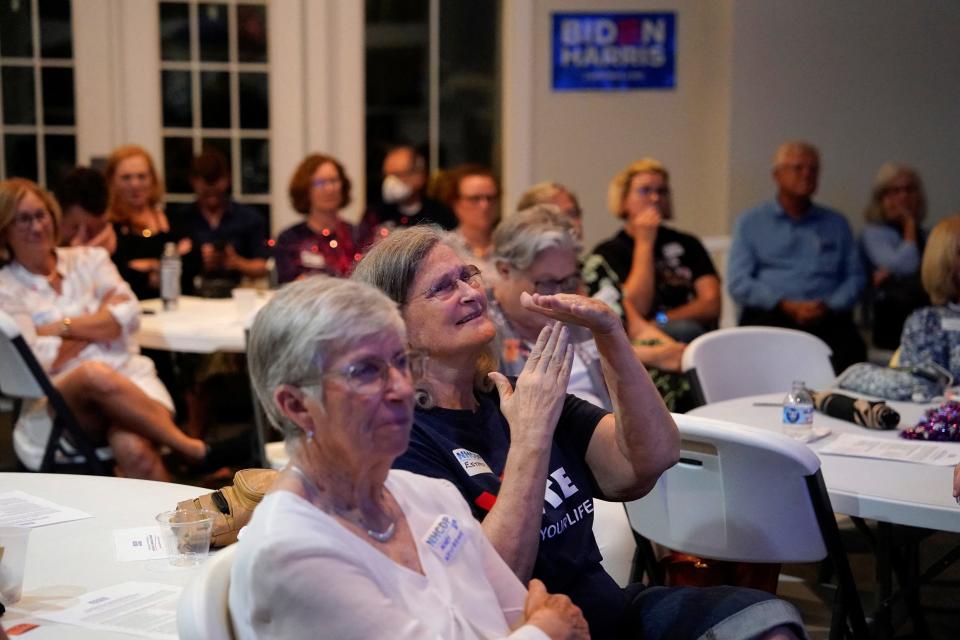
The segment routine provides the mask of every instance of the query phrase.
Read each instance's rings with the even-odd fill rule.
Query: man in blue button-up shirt
[[[833,366],[838,372],[853,363],[865,360],[865,345],[852,319],[852,309],[866,283],[862,263],[848,223],[840,213],[811,202],[818,185],[819,154],[816,148],[804,142],[787,142],[780,146],[774,159],[773,176],[778,188],[775,198],[743,213],[736,221],[728,264],[728,279],[731,296],[742,308],[740,325],[770,325],[804,330],[823,339],[833,350]]]

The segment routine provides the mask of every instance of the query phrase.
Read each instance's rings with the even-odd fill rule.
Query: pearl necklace
[[[392,519],[386,529],[379,531],[364,528],[367,535],[378,542],[385,543],[392,539],[396,531],[396,520]],[[292,463],[288,463],[288,468],[297,474],[310,491],[315,497],[319,498],[321,491],[317,484],[301,469],[296,465]],[[362,524],[353,521],[346,513],[331,504],[330,508],[335,514],[355,524]]]

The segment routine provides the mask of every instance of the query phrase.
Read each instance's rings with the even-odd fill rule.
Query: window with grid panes
[[[22,177],[34,180],[49,188],[55,188],[60,177],[76,164],[76,135],[71,0],[0,0],[0,177]]]
[[[191,1],[159,1],[161,72],[163,161],[168,203],[187,203],[194,199],[188,176],[192,158],[208,147],[217,148],[228,160],[232,170],[232,196],[238,201],[261,211],[269,224],[269,170],[270,156],[268,100],[269,66],[267,43],[268,2],[199,2]]]

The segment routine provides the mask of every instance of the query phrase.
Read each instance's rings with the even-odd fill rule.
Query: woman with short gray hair
[[[391,469],[392,463],[408,446],[413,406],[413,381],[423,357],[408,350],[404,323],[393,302],[373,286],[318,275],[284,287],[256,316],[249,339],[249,367],[253,386],[273,426],[283,432],[290,460],[258,507],[239,544],[231,576],[229,602],[236,635],[241,639],[315,637],[348,638],[567,639],[587,638],[586,625],[579,610],[565,596],[549,595],[538,581],[531,582],[529,594],[493,549],[456,490],[446,482]]]

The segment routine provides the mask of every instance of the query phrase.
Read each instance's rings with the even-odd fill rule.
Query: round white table
[[[164,311],[162,301],[158,299],[145,300],[141,302],[140,328],[135,337],[140,347],[176,352],[209,354],[219,351],[238,353],[245,352],[245,328],[256,311],[268,300],[270,292],[264,291],[250,307],[243,312],[233,299],[214,299],[186,296],[179,298],[177,310]]]
[[[894,461],[819,454],[819,450],[842,433],[897,440],[899,430],[875,431],[816,412],[813,425],[829,427],[833,434],[808,445],[820,458],[823,477],[835,512],[879,521],[945,531],[960,532],[960,507],[951,495],[953,468]],[[689,414],[729,421],[779,432],[781,427],[781,403],[784,393],[775,393],[744,397],[710,404],[691,410]],[[929,405],[901,402],[889,402],[901,415],[900,429],[915,425]],[[755,403],[777,403],[777,406],[759,406]],[[941,443],[953,447],[960,447],[958,443]]]
[[[40,625],[23,636],[32,640],[63,638],[77,639],[132,638],[126,634],[97,631],[50,621],[31,615],[31,611],[71,606],[77,603],[76,596],[129,581],[148,582],[184,586],[199,568],[174,568],[164,561],[142,561],[118,562],[115,558],[113,530],[156,525],[155,514],[176,508],[177,502],[210,492],[202,487],[111,477],[25,473],[0,473],[0,489],[7,491],[17,490],[92,514],[92,518],[32,528],[29,539],[22,599],[10,607],[0,621],[5,629],[20,623],[32,623]]]

